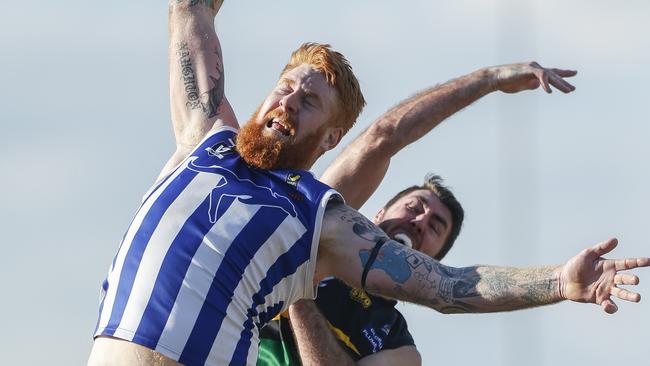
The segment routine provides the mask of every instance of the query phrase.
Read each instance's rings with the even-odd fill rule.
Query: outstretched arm
[[[379,295],[421,304],[445,313],[484,312],[507,311],[554,303],[565,299],[600,304],[608,314],[617,311],[611,296],[634,302],[641,300],[639,295],[617,286],[638,284],[638,277],[630,274],[618,274],[623,270],[650,266],[650,258],[640,258],[620,260],[609,260],[601,257],[616,247],[617,241],[613,239],[584,250],[563,265],[528,268],[481,266],[458,268],[446,266],[423,254],[390,239],[382,247],[367,276],[366,287],[368,291]],[[339,203],[328,206],[325,216],[319,249],[316,276],[335,275],[355,287],[360,287],[363,269],[377,240],[386,236],[383,232],[364,217],[349,207]]]
[[[445,119],[484,96],[498,90],[508,93],[512,93],[539,88],[540,84],[550,94],[551,85],[565,93],[573,91],[574,87],[562,78],[576,75],[576,71],[553,69],[546,69],[534,62],[485,68],[426,90],[404,101],[381,116],[343,151],[324,173],[321,180],[337,190],[346,198],[346,202],[353,208],[360,208],[379,185],[388,169],[391,157],[406,146],[422,137]],[[357,184],[362,176],[365,184]]]
[[[224,0],[169,0],[169,13],[168,17],[169,37],[169,72],[171,115],[177,150],[161,172],[161,176],[165,175],[186,157],[211,129],[220,126],[230,126],[238,129],[237,120],[224,94],[224,69],[220,44],[214,26],[215,17]]]

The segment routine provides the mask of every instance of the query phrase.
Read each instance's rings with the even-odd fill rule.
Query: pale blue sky
[[[445,262],[458,266],[474,264],[527,265],[561,263],[584,247],[615,235],[621,240],[616,256],[650,255],[648,222],[650,138],[647,86],[650,82],[650,2],[562,1],[469,0],[441,1],[230,1],[225,4],[217,21],[225,58],[226,92],[241,122],[245,121],[272,86],[291,50],[304,41],[329,42],[351,60],[369,103],[356,126],[343,141],[342,147],[391,105],[421,89],[488,65],[535,60],[543,65],[579,69],[574,94],[531,92],[514,96],[502,94],[488,96],[457,115],[395,158],[384,183],[361,211],[371,217],[394,192],[419,181],[428,170],[444,176],[466,208],[467,218],[461,235]],[[68,0],[55,2],[11,2],[0,15],[0,38],[3,50],[0,62],[0,149],[1,189],[0,222],[4,222],[0,280],[4,294],[0,307],[1,347],[5,364],[84,364],[90,348],[97,310],[99,288],[120,239],[143,194],[173,150],[167,90],[166,4],[152,1],[89,2]],[[402,307],[426,365],[441,364],[532,365],[647,364],[650,300],[635,305],[618,301],[620,313],[608,317],[596,306],[571,303],[506,314],[445,316],[410,304]],[[639,292],[650,296],[650,270],[644,268]],[[318,175],[341,149],[324,156],[313,169]]]

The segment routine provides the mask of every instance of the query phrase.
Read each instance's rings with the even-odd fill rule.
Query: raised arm
[[[576,75],[576,71],[553,69],[545,69],[535,62],[488,67],[428,89],[404,101],[381,116],[343,151],[324,173],[321,180],[337,190],[346,198],[346,202],[353,208],[360,208],[376,189],[386,173],[392,156],[406,146],[422,137],[445,119],[484,96],[498,90],[508,93],[515,93],[525,90],[537,89],[540,85],[550,94],[552,86],[565,93],[573,91],[574,87],[562,78]],[[363,178],[365,184],[358,184],[359,178]]]
[[[230,126],[238,129],[237,120],[224,94],[224,68],[220,44],[214,26],[215,18],[224,0],[169,0],[168,26],[169,30],[169,74],[171,115],[177,150],[161,172],[161,176],[165,175],[186,157],[211,129],[221,126]]]
[[[421,304],[444,313],[486,312],[507,311],[554,303],[565,299],[598,304],[609,314],[618,310],[611,299],[612,296],[629,301],[637,302],[641,299],[638,294],[622,289],[617,285],[636,285],[640,279],[634,275],[617,273],[623,270],[650,266],[650,258],[641,258],[618,260],[609,260],[601,257],[614,249],[617,244],[615,238],[584,250],[563,265],[528,268],[477,266],[458,268],[446,266],[423,254],[387,238],[382,231],[353,209],[339,203],[330,205],[326,211],[319,249],[316,276],[333,275],[360,289],[363,269],[370,260],[365,289],[375,294]],[[370,258],[376,242],[382,238],[387,240],[378,252],[374,263]]]

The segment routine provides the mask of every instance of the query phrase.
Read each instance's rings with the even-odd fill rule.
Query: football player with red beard
[[[457,268],[445,266],[430,257],[393,240],[369,220],[342,201],[341,195],[306,172],[321,154],[335,147],[356,119],[365,103],[357,81],[344,57],[326,45],[308,43],[296,50],[281,75],[280,80],[248,124],[257,127],[251,134],[260,145],[246,153],[248,145],[238,138],[238,123],[224,93],[224,69],[213,21],[223,2],[218,0],[169,0],[171,105],[177,149],[144,199],[125,235],[102,286],[102,298],[89,365],[252,365],[256,364],[259,328],[298,300],[315,296],[314,286],[327,276],[336,276],[350,285],[376,295],[418,303],[444,313],[505,311],[553,303],[566,299],[600,304],[608,314],[617,310],[610,296],[639,302],[639,295],[617,286],[638,283],[637,276],[617,272],[650,264],[650,258],[609,260],[601,258],[618,244],[613,238],[581,252],[563,265],[528,268],[476,266]],[[486,69],[475,75],[488,82],[473,84],[470,100],[496,90],[508,92],[552,85],[562,89],[565,82],[539,67],[532,75],[514,75]],[[388,131],[380,131],[370,149],[386,140],[398,141],[396,147],[418,138],[432,127],[427,124],[400,136]],[[391,156],[400,149],[387,151],[384,160],[363,163],[378,172],[362,178],[371,188],[384,174]],[[403,106],[407,114],[417,112],[419,104]],[[300,157],[285,151],[300,144]],[[268,165],[264,158],[277,159]],[[303,144],[312,137],[310,147]]]

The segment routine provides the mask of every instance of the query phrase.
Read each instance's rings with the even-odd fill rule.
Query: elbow
[[[413,362],[412,364],[416,366],[421,366],[422,364],[422,359],[421,355],[417,350],[414,354]]]
[[[456,304],[451,304],[453,305],[445,305],[437,307],[434,307],[435,310],[442,314],[448,315],[451,314],[462,314],[473,313],[472,309],[469,307]]]
[[[395,127],[395,123],[382,123],[376,122],[367,129],[362,136],[364,142],[363,146],[365,146],[372,152],[379,152],[383,154],[389,154],[389,156],[395,155],[401,148],[398,143],[399,141],[399,136],[397,136],[397,128]]]
[[[439,298],[435,298],[430,300],[425,305],[434,310],[442,314],[448,315],[449,314],[460,314],[471,313],[476,312],[473,306],[467,303],[461,301],[451,300],[451,302],[447,302]]]
[[[436,309],[439,313],[447,315],[451,314],[455,314],[456,313],[450,310],[452,309],[446,308],[440,308]]]

